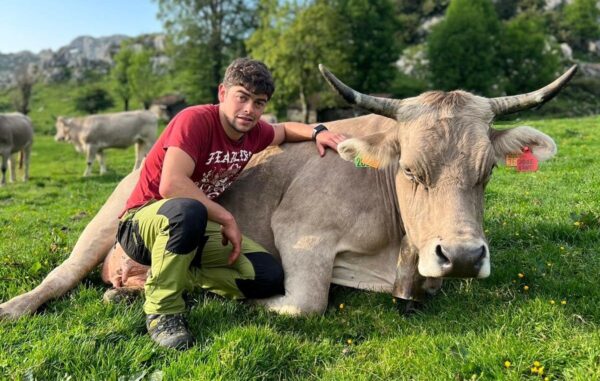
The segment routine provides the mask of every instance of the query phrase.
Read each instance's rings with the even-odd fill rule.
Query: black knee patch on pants
[[[146,246],[139,232],[139,228],[137,221],[127,220],[119,222],[117,234],[117,240],[127,255],[132,259],[140,264],[149,266],[151,263],[151,252]]]
[[[281,265],[271,254],[260,252],[252,253],[244,254],[249,260],[253,266],[255,274],[255,280],[245,279],[236,279],[236,285],[246,298],[264,298],[279,294],[285,295],[284,280],[284,273]]]
[[[174,254],[187,254],[193,251],[201,251],[205,241],[205,233],[207,222],[207,210],[205,206],[197,200],[185,198],[176,198],[165,202],[158,210],[156,214],[165,216],[169,222],[169,239],[165,249]]]

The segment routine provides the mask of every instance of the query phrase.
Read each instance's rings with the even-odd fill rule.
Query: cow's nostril
[[[487,251],[485,245],[482,245],[481,248],[480,253],[477,259],[476,263],[481,263],[484,259],[486,257],[486,253]]]
[[[437,245],[435,251],[439,261],[442,266],[446,267],[451,265],[451,261],[450,260],[443,252],[441,245]]]

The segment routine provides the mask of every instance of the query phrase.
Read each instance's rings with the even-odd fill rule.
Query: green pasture
[[[553,136],[560,152],[535,173],[519,173],[507,168],[497,168],[486,192],[485,228],[491,246],[492,275],[486,280],[448,280],[440,293],[413,317],[399,316],[391,296],[338,287],[332,288],[329,307],[323,316],[295,317],[278,316],[259,307],[203,294],[194,298],[189,320],[198,345],[183,353],[156,347],[145,333],[142,303],[107,305],[101,301],[105,288],[97,270],[69,294],[48,304],[37,314],[14,321],[0,321],[0,380],[454,380],[578,380],[600,380],[600,191],[600,117],[513,122],[509,125],[530,124]],[[107,150],[108,175],[84,177],[84,158],[76,153],[71,145],[55,143],[50,136],[38,135],[34,145],[30,181],[0,188],[0,301],[5,301],[34,287],[69,254],[80,233],[120,179],[130,170],[134,160],[133,150]]]

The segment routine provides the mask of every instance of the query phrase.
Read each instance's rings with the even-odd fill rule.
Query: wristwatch
[[[317,135],[322,132],[328,130],[326,126],[322,124],[319,124],[313,128],[311,140],[316,140]]]

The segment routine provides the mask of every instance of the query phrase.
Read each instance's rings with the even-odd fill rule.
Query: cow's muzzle
[[[489,250],[487,244],[480,240],[476,240],[467,243],[459,244],[445,244],[438,242],[427,249],[425,255],[422,251],[419,262],[419,273],[424,276],[430,277],[455,278],[484,278],[489,276],[490,270]]]

